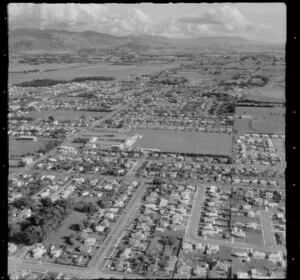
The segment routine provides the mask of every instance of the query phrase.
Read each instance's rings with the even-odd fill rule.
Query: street
[[[199,187],[198,185],[197,191],[195,195],[194,204],[191,213],[189,222],[186,229],[185,240],[189,242],[194,243],[212,244],[222,246],[226,246],[230,245],[230,247],[234,248],[238,248],[253,249],[265,251],[266,250],[271,252],[286,251],[286,249],[282,247],[275,247],[274,239],[273,235],[271,222],[269,217],[272,212],[260,211],[262,219],[262,224],[264,228],[264,236],[266,240],[265,246],[260,245],[243,243],[237,242],[233,242],[225,240],[209,239],[204,238],[197,235],[198,230],[198,226],[201,214],[201,210],[202,204],[204,200],[205,191],[205,187]]]

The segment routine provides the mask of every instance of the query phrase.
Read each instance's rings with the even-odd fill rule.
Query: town
[[[30,71],[10,70],[8,128],[9,150],[8,211],[8,272],[10,280],[41,279],[205,279],[209,278],[236,279],[262,279],[285,278],[287,269],[285,197],[285,54],[283,49],[258,51],[228,50],[157,50],[157,56],[144,50],[128,52],[120,47],[100,50],[86,49],[70,53],[10,53],[10,63],[28,67]],[[111,70],[98,75],[71,75],[57,79],[54,74],[64,65],[86,63],[87,70],[99,65]],[[136,73],[119,69],[135,65]],[[113,75],[114,68],[123,74]]]

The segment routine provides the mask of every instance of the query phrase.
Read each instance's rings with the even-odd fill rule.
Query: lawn
[[[163,152],[192,153],[201,154],[215,154],[230,155],[232,146],[232,136],[224,133],[208,133],[194,132],[172,131],[155,130],[145,129],[139,129],[131,132],[131,134],[139,134],[143,136],[143,137],[137,140],[136,145],[145,148],[152,148],[159,149]]]
[[[63,237],[69,236],[72,234],[76,234],[77,232],[71,229],[70,230],[70,226],[74,224],[78,224],[80,221],[86,217],[86,215],[76,211],[73,211],[63,222],[62,226],[55,232],[50,235],[48,241],[49,244],[60,245],[66,245],[65,242],[65,238]]]
[[[246,231],[246,242],[251,244],[264,245],[263,237],[262,233],[263,234],[261,230],[249,231],[250,230]]]

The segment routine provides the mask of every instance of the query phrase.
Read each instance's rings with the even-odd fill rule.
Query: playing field
[[[206,133],[192,132],[174,131],[152,130],[142,129],[144,130],[134,130],[129,134],[139,134],[144,136],[138,140],[135,144],[144,148],[150,148],[159,149],[165,152],[191,153],[202,154],[219,154],[230,155],[232,147],[232,136],[224,133]]]
[[[251,126],[255,131],[263,133],[286,134],[285,133],[285,125],[284,120],[283,118],[276,120],[269,120],[261,119],[252,121]]]
[[[282,87],[272,86],[267,86],[265,87],[257,87],[249,89],[244,90],[243,92],[247,98],[252,99],[250,98],[257,99],[263,101],[274,101],[285,100],[285,89]]]
[[[239,135],[246,133],[266,133],[285,134],[285,107],[276,107],[272,108],[264,107],[246,107],[238,106],[236,109],[236,115],[239,116],[244,114],[246,115],[250,115],[252,119],[235,119],[234,126],[237,131]]]

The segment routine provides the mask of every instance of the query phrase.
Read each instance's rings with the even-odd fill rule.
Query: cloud
[[[208,33],[230,33],[240,31],[252,31],[259,28],[259,26],[251,22],[242,14],[240,12],[237,8],[233,6],[226,5],[221,7],[214,9],[209,10],[200,14],[196,16],[187,16],[179,18],[177,21],[179,25],[183,25],[188,24],[197,25],[199,31],[204,30]]]
[[[235,6],[229,4],[220,7],[212,6],[209,9],[193,15],[189,15],[157,21],[153,21],[145,12],[135,6],[115,9],[111,5],[97,4],[29,4],[13,3],[8,5],[9,25],[10,28],[29,28],[52,29],[62,29],[70,31],[82,31],[86,30],[112,34],[116,35],[147,34],[164,36],[169,37],[178,37],[185,38],[190,37],[213,36],[224,36],[229,35],[244,36],[267,33],[266,28],[249,21]]]
[[[223,23],[219,20],[207,17],[208,16],[203,16],[201,17],[182,17],[178,19],[178,22],[182,23],[193,24],[219,24]]]
[[[32,4],[12,3],[8,5],[8,10],[9,26],[15,28],[20,28],[24,27],[31,28],[48,28],[71,29],[77,26],[83,25],[87,26],[101,23],[101,16],[108,10],[104,5],[90,4]]]

